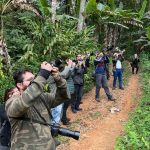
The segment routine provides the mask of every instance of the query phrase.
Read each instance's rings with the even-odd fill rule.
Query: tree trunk
[[[2,59],[2,64],[4,65],[5,71],[9,72],[8,71],[12,68],[9,67],[11,67],[10,62],[10,57],[8,53],[7,46],[5,42],[5,41],[1,35],[0,40],[0,56]]]
[[[84,21],[84,15],[83,15],[85,8],[86,0],[81,0],[80,3],[80,7],[79,16],[77,30],[78,32],[82,30],[83,29]]]
[[[112,46],[113,38],[113,28],[111,27],[110,26],[109,31],[108,44],[109,42],[108,47],[110,47]]]
[[[118,38],[118,28],[117,25],[114,29],[113,37],[113,41],[112,46],[113,44],[115,48],[116,46],[116,45]]]
[[[57,0],[52,0],[51,7],[52,5],[52,23],[55,23],[56,19],[56,12],[57,4]]]
[[[104,32],[105,36],[104,41],[104,47],[108,47],[108,31],[109,29],[107,24],[105,24],[104,27]]]

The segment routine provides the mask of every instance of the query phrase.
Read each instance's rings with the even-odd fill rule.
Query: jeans
[[[102,74],[96,74],[96,98],[97,98],[101,97],[99,95],[100,89],[101,87],[105,89],[104,90],[108,98],[112,98],[112,94],[111,96],[108,86],[107,78],[105,74],[104,75]]]
[[[83,95],[83,85],[80,85],[76,84],[75,86],[75,90],[74,99],[72,103],[72,109],[78,109]]]
[[[63,104],[63,103],[59,105],[54,108],[51,109],[52,116],[53,118],[51,120],[52,124],[59,124],[61,120],[62,116]]]
[[[122,69],[116,69],[114,72],[114,78],[113,83],[113,87],[116,88],[116,83],[118,77],[119,84],[119,88],[122,88]]]

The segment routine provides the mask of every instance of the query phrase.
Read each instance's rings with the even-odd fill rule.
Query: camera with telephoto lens
[[[72,131],[68,129],[57,126],[51,125],[51,133],[53,137],[57,137],[55,136],[60,135],[70,137],[76,140],[79,140],[80,134],[80,132],[78,131]]]
[[[53,66],[58,68],[61,73],[64,69],[64,61],[60,58],[58,58],[54,60],[49,62],[49,64],[51,64]]]

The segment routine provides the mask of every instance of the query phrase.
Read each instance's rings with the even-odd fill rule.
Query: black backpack
[[[0,105],[0,145],[10,147],[11,135],[11,128],[10,123],[7,116],[5,109],[5,106],[4,105]]]

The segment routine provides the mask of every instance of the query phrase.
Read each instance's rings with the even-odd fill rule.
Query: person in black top
[[[139,67],[139,63],[140,61],[137,54],[134,54],[134,56],[131,62],[132,72],[133,75],[136,68],[136,75],[138,73]]]
[[[110,76],[109,69],[109,64],[110,62],[109,57],[107,53],[107,49],[105,47],[102,52],[103,52],[103,56],[106,69],[107,80],[109,80]]]
[[[7,116],[5,109],[5,104],[1,104],[0,107],[0,128],[1,126],[0,131],[0,150],[10,150],[10,146],[11,132],[11,128],[10,123]],[[17,94],[18,94],[18,89],[16,87],[12,87],[14,88],[11,88],[7,90],[6,90],[4,98],[4,102],[6,102],[12,95]]]

